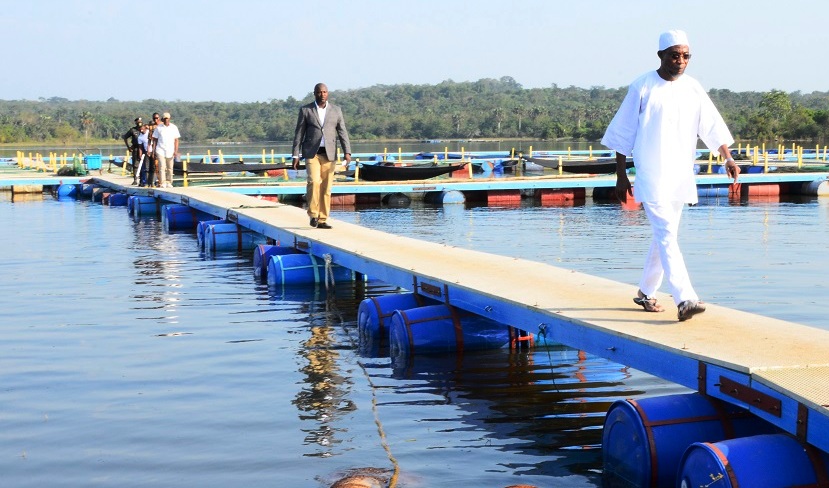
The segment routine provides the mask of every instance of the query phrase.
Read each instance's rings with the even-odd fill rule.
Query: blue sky
[[[76,100],[135,100],[230,101],[247,102],[306,97],[316,82],[325,82],[331,90],[360,88],[380,84],[435,84],[445,80],[464,81],[511,76],[525,87],[574,86],[622,87],[644,72],[659,66],[656,51],[659,32],[673,28],[686,29],[694,56],[687,73],[699,79],[705,87],[745,91],[829,91],[829,59],[823,52],[829,45],[829,3],[803,0],[698,0],[694,2],[629,0],[469,0],[339,0],[170,0],[166,2],[92,0],[4,1],[0,24],[4,37],[4,74],[0,79],[0,100],[36,99],[56,96]]]

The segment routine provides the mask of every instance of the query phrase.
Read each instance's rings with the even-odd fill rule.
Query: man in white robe
[[[646,73],[632,83],[622,104],[609,125],[601,143],[616,152],[617,170],[616,195],[624,203],[629,194],[642,204],[654,232],[635,302],[649,312],[660,312],[664,310],[653,296],[666,278],[678,310],[678,320],[683,321],[705,310],[691,283],[678,243],[677,234],[684,204],[697,202],[697,191],[693,169],[698,137],[712,151],[717,151],[726,162],[726,172],[736,181],[740,172],[731,155],[729,147],[734,141],[722,118],[699,82],[684,73],[691,56],[687,36],[683,31],[673,30],[661,34],[657,54],[661,61],[659,69]],[[627,156],[632,156],[637,171],[633,189],[625,170]]]

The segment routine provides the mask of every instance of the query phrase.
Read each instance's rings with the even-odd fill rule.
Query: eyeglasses
[[[689,53],[670,52],[672,53],[669,53],[672,60],[677,61],[681,59],[681,58],[685,60],[690,60],[692,55]]]
[[[153,120],[159,120],[160,117],[158,116],[153,116]]]

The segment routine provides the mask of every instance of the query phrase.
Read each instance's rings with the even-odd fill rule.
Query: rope
[[[356,362],[362,371],[367,382],[371,389],[372,403],[372,411],[375,424],[377,427],[381,445],[393,467],[393,473],[388,482],[388,488],[395,488],[400,472],[400,467],[398,461],[394,456],[388,443],[384,427],[379,416],[377,400],[377,388],[363,362],[357,360]],[[334,287],[335,283],[332,266],[332,256],[329,254],[323,254],[325,265],[325,282],[327,294],[326,299],[327,311],[336,314],[341,326],[345,332],[353,351],[358,350],[358,344],[349,329],[344,326],[345,321],[337,307],[334,298],[335,298]]]
[[[555,372],[551,355],[549,341],[547,340],[548,324],[540,323],[538,326],[538,333],[539,337],[543,337],[545,341],[545,348],[547,353],[551,374],[552,383],[555,388],[557,393],[561,393],[555,380]]]

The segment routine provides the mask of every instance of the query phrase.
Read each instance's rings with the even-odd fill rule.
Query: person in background
[[[740,170],[732,158],[729,147],[734,141],[720,114],[698,81],[684,73],[692,55],[685,31],[671,30],[660,35],[657,55],[660,60],[660,67],[643,75],[632,83],[618,111],[610,123],[601,143],[616,152],[617,174],[616,195],[624,203],[630,195],[641,203],[651,225],[653,234],[635,302],[649,312],[663,312],[663,308],[653,296],[666,277],[678,311],[678,321],[684,321],[706,310],[692,286],[678,242],[678,229],[683,208],[686,203],[695,204],[698,199],[693,167],[698,138],[713,152],[718,152],[725,161],[727,173],[736,183]],[[632,188],[625,166],[627,156],[633,156],[636,172],[635,183]]]
[[[180,131],[176,125],[171,123],[171,118],[170,113],[166,112],[161,115],[161,123],[155,129],[152,136],[155,152],[159,165],[158,171],[161,188],[172,188],[174,160],[179,154]]]
[[[150,187],[159,187],[158,174],[158,162],[155,153],[155,144],[152,135],[157,127],[161,122],[160,115],[157,111],[152,114],[152,120],[150,124],[148,124],[148,136],[147,167],[147,185]]]
[[[140,134],[137,139],[140,152],[140,157],[137,172],[140,187],[145,187],[148,183],[148,167],[152,164],[149,158],[148,149],[149,151],[149,128],[147,124],[143,124],[140,130]]]
[[[344,154],[346,168],[351,160],[350,142],[341,108],[328,102],[328,88],[324,83],[318,83],[314,88],[315,102],[302,106],[299,110],[292,150],[292,167],[297,170],[300,157],[306,159],[307,185],[306,194],[307,210],[311,227],[326,229],[333,228],[327,221],[330,213],[331,187],[336,167],[338,139]]]
[[[138,117],[134,119],[135,125],[132,127],[124,134],[123,139],[131,158],[132,164],[133,180],[132,185],[138,185],[138,166],[140,159],[140,151],[138,141],[138,137],[140,134],[140,130],[143,125],[142,119]]]

